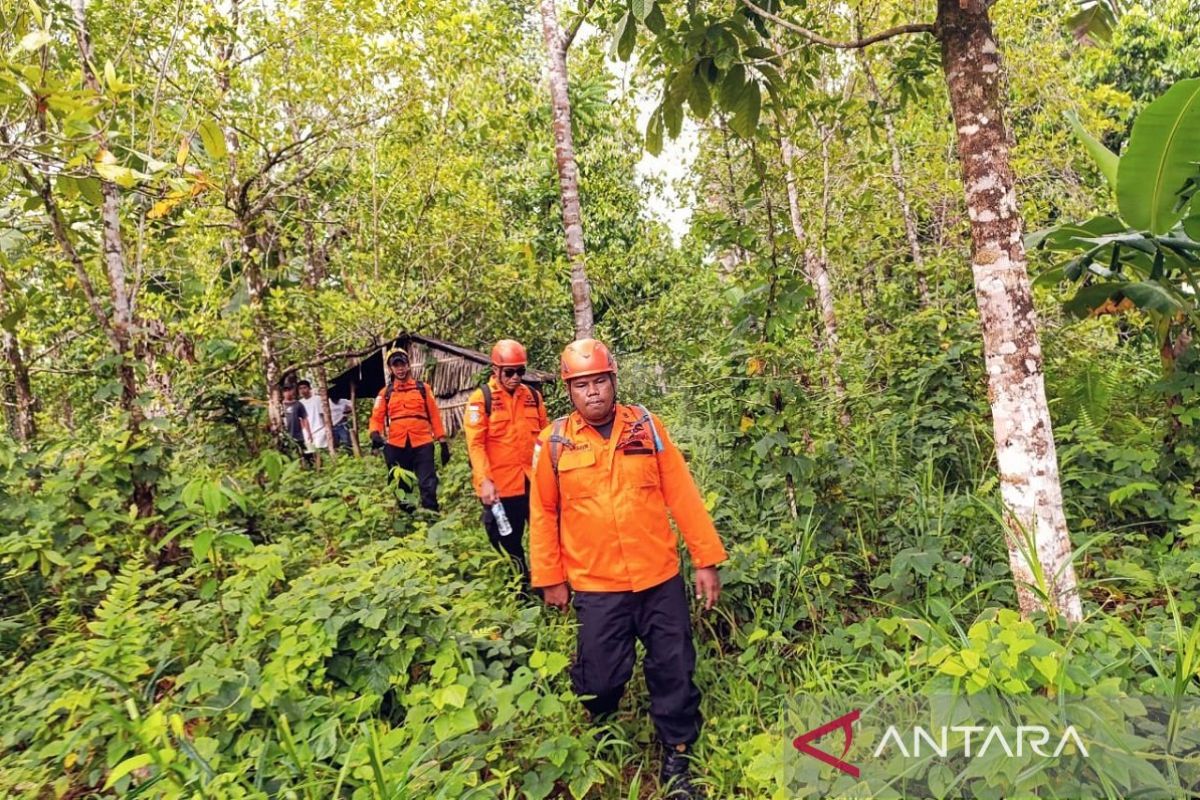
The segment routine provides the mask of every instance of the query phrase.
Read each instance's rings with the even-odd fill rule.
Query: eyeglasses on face
[[[506,367],[502,368],[502,373],[503,377],[508,378],[515,376],[524,376],[526,373],[526,367],[522,366],[516,367]]]

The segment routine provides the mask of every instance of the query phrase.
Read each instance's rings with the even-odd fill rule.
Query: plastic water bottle
[[[508,519],[502,503],[498,501],[491,506],[492,515],[496,522],[500,535],[504,537],[511,535],[513,531],[512,525]]]

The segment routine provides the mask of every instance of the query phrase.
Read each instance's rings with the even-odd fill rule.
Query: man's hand
[[[383,447],[384,441],[382,434],[377,431],[372,431],[370,434],[370,439],[373,447],[377,449]]]
[[[451,456],[450,449],[447,441],[443,439],[440,442],[440,449],[441,463],[443,467],[449,463]]]
[[[703,599],[705,611],[711,610],[716,604],[719,598],[721,590],[721,581],[716,567],[696,568],[695,575],[695,583],[696,599]]]
[[[490,507],[500,500],[493,481],[486,477],[481,483],[479,489],[479,495],[481,502]]]
[[[569,594],[566,582],[543,588],[543,598],[545,603],[561,611],[565,611],[569,601]]]

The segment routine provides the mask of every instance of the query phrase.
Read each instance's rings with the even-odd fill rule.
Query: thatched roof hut
[[[482,352],[424,335],[408,333],[396,337],[360,359],[348,369],[329,381],[331,395],[353,399],[374,398],[386,384],[387,367],[384,361],[387,353],[399,346],[408,351],[414,376],[428,385],[433,392],[441,412],[447,436],[452,436],[461,428],[467,400],[472,391],[483,383],[491,360]],[[537,388],[556,379],[553,373],[528,368],[523,382]]]

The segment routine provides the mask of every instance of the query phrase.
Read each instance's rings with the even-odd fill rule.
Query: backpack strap
[[[390,420],[390,400],[394,389],[395,379],[390,377],[384,396],[384,436],[385,440],[389,439]],[[428,410],[428,390],[426,384],[419,380],[415,380],[415,387],[423,399],[422,411],[421,415],[404,415],[413,418],[421,418],[429,422],[432,429],[432,422]]]
[[[389,376],[387,387],[384,394],[384,437],[385,441],[390,441],[390,401],[393,390],[395,379]]]
[[[484,401],[485,415],[490,419],[493,404],[492,401],[492,393],[489,384],[485,382],[482,386],[481,389]]]
[[[550,459],[556,482],[557,483],[559,471],[558,469],[561,452],[563,445],[573,446],[573,442],[568,438],[562,435],[568,416],[556,418],[552,424],[551,435],[549,439],[550,451]]]
[[[656,455],[664,450],[664,446],[662,440],[658,432],[652,416],[648,410],[643,406],[634,404],[636,405],[631,406],[641,412],[642,416],[637,422],[648,424],[651,432]]]

